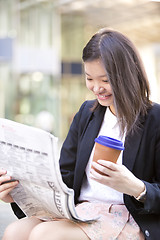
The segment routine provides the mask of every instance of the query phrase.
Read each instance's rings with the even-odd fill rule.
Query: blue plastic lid
[[[123,142],[119,140],[109,137],[101,135],[97,138],[95,138],[95,142],[96,142],[102,145],[112,148],[119,150],[124,150]]]

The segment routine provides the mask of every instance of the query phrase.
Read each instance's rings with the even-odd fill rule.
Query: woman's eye
[[[93,80],[91,78],[87,78],[88,82],[89,81]]]
[[[103,80],[103,82],[108,83],[108,80]]]

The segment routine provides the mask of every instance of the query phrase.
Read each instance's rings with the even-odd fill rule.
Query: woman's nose
[[[93,88],[94,93],[97,94],[101,93],[104,89],[104,88],[97,85],[96,84]]]

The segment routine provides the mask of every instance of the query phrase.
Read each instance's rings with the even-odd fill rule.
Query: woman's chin
[[[103,106],[108,107],[112,104],[107,102],[108,101],[102,100],[97,99],[100,105]]]

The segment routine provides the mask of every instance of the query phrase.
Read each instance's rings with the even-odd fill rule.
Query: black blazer
[[[125,149],[123,153],[123,163],[135,176],[144,181],[147,191],[147,196],[144,204],[139,202],[132,197],[124,194],[124,202],[127,208],[144,233],[146,239],[155,240],[160,240],[160,105],[154,104],[152,108],[150,109],[146,118],[141,118],[141,126],[137,133],[127,136],[125,140]],[[97,136],[101,126],[106,108],[101,106],[96,111],[92,112],[90,109],[93,105],[94,101],[85,101],[82,105],[79,111],[75,116],[66,139],[61,149],[60,162],[60,166],[63,180],[67,185],[69,187],[74,189],[75,193],[75,203],[78,203],[78,199],[83,179],[85,176],[85,169],[94,144],[94,140]]]

